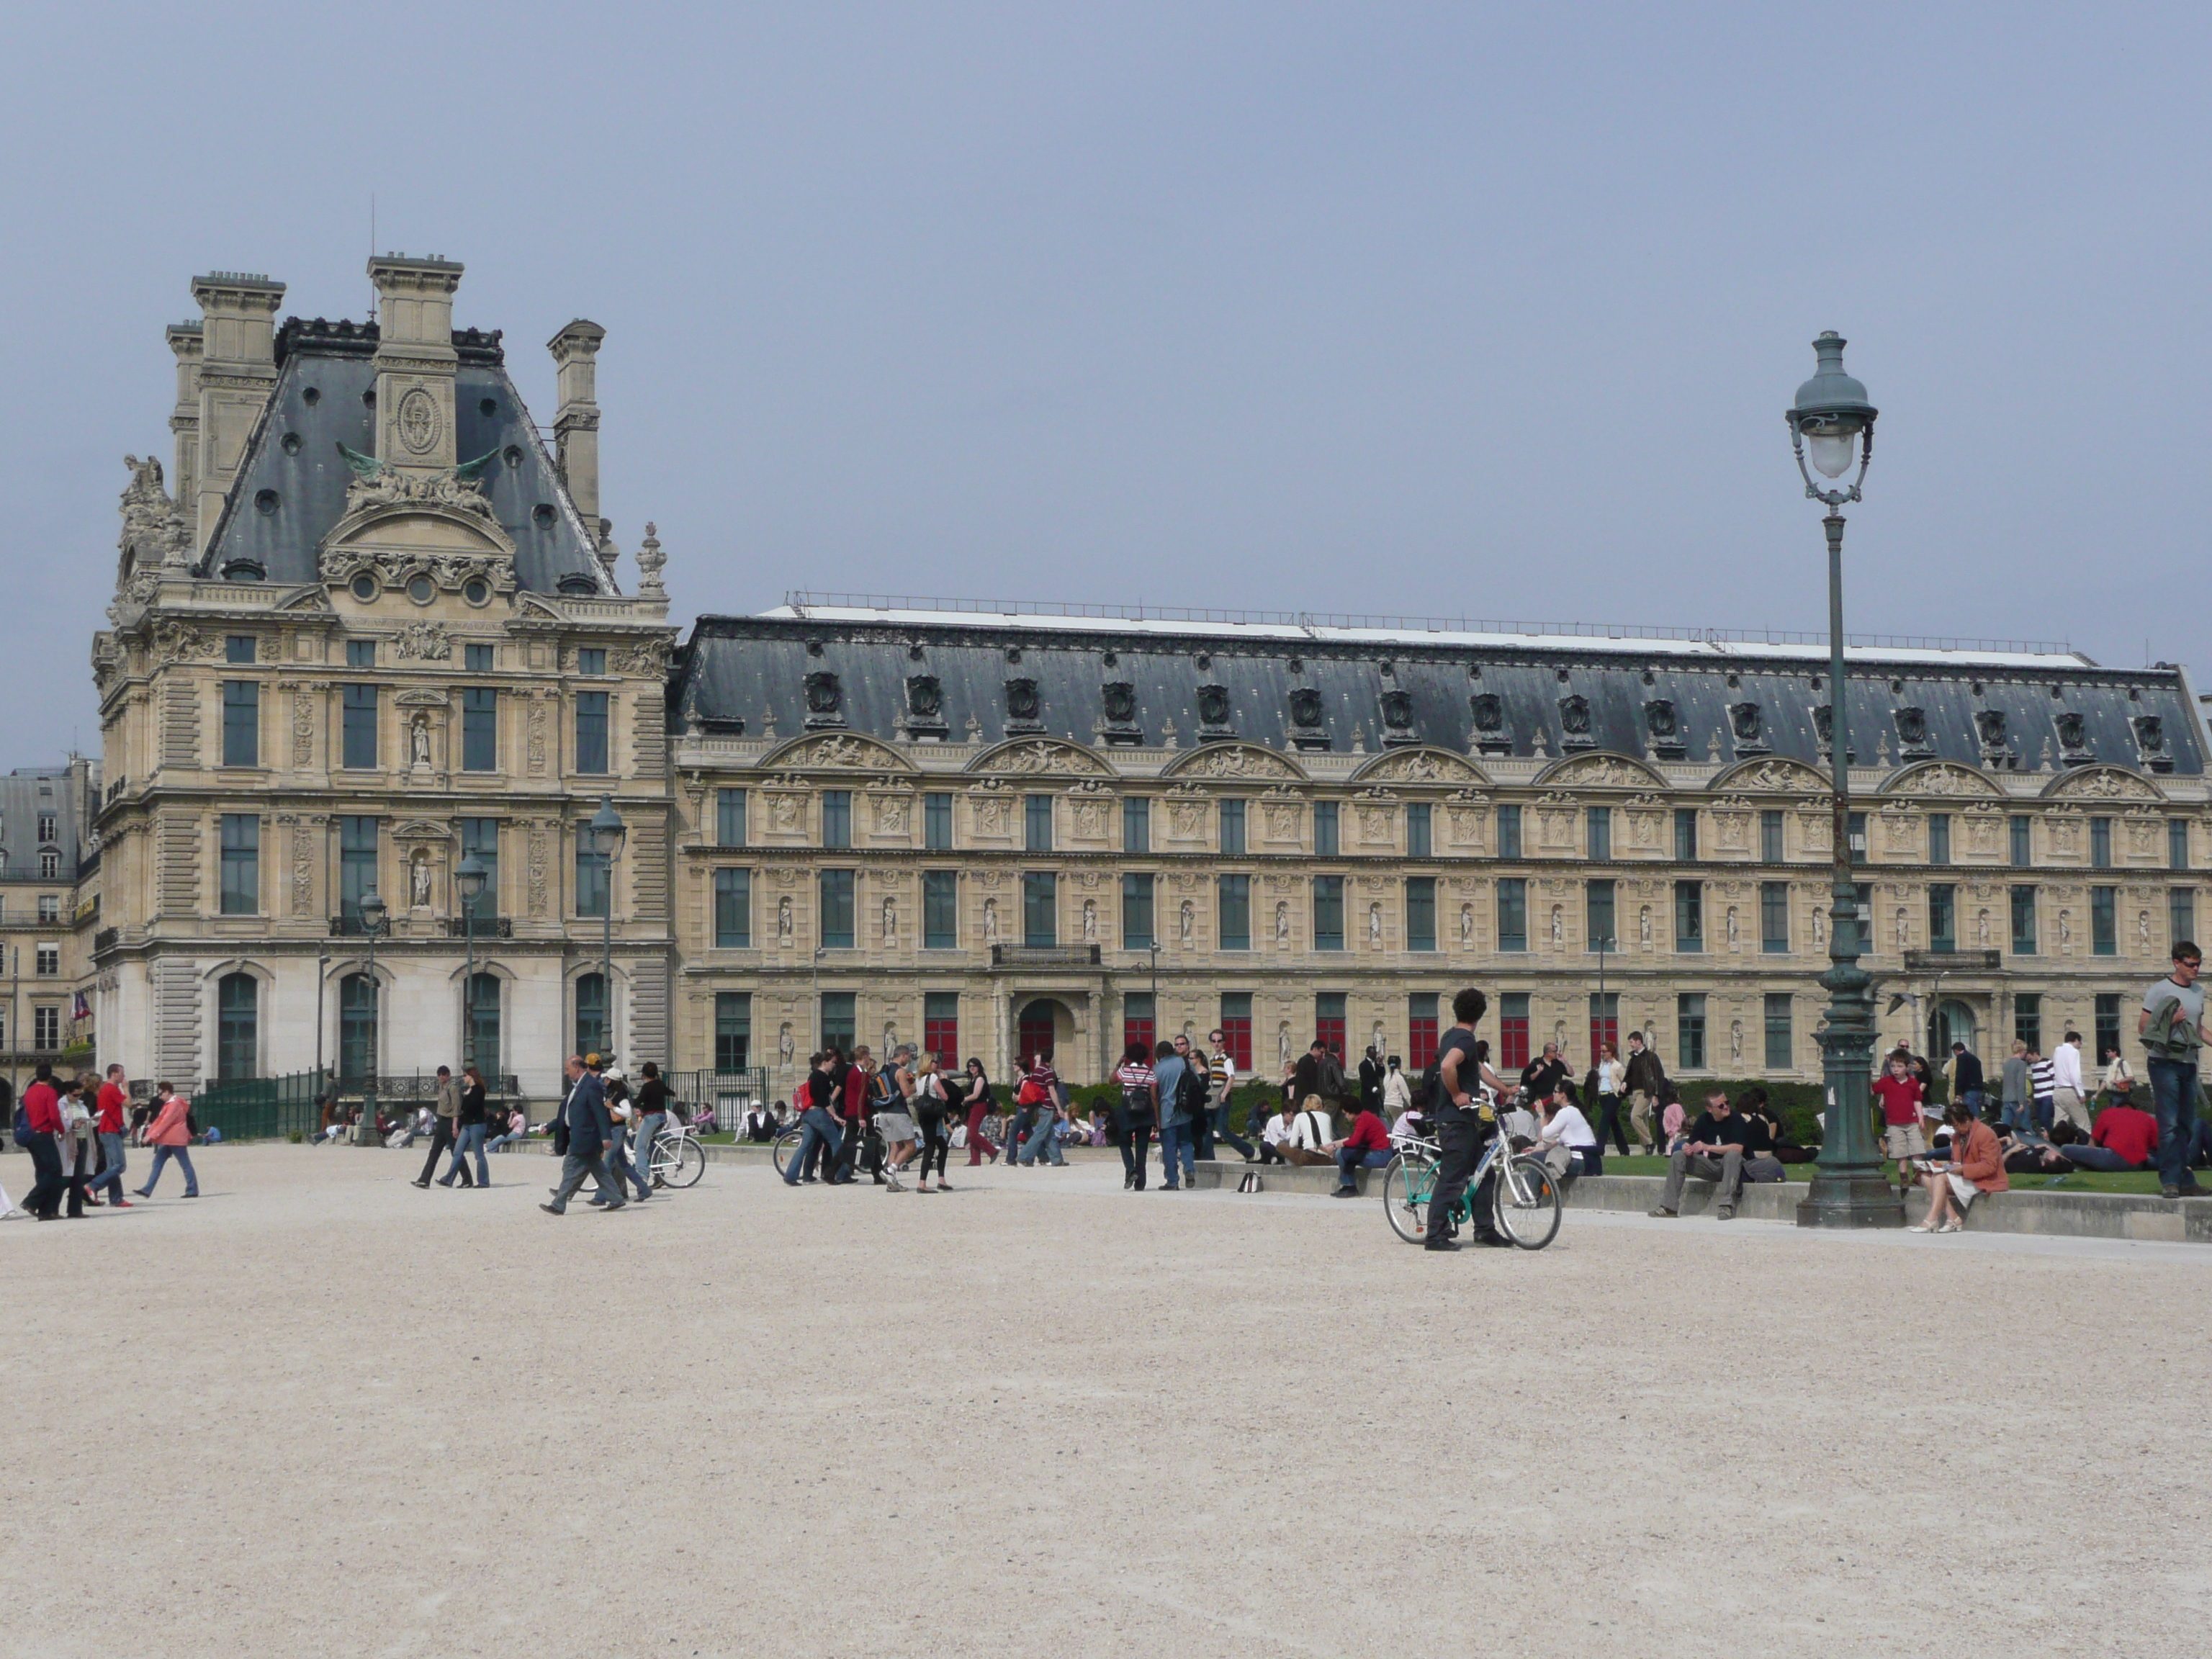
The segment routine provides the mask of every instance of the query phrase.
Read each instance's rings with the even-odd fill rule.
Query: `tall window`
[[[1125,994],[1123,1000],[1123,1043],[1142,1042],[1149,1048],[1155,1042],[1156,1018],[1154,997],[1148,992],[1132,992]]]
[[[924,795],[924,843],[926,849],[935,851],[951,850],[953,844],[953,797],[950,793],[933,792]]]
[[[1849,812],[1847,822],[1847,835],[1850,862],[1854,865],[1864,864],[1868,860],[1867,818],[1863,811]]]
[[[1023,915],[1024,945],[1033,947],[1049,947],[1057,944],[1056,876],[1051,872],[1030,872],[1023,876]]]
[[[749,1067],[751,1030],[751,994],[724,992],[714,994],[714,1065],[718,1072],[738,1072]]]
[[[2112,819],[2108,817],[2094,817],[2089,819],[2091,863],[2093,867],[2100,869],[2111,868],[2112,861]]]
[[[717,791],[716,843],[723,848],[743,848],[748,844],[747,792],[741,788],[723,788]]]
[[[715,945],[719,948],[750,949],[750,872],[747,869],[717,868],[714,873]]]
[[[54,1004],[36,1004],[33,1007],[33,1043],[35,1048],[41,1051],[52,1051],[60,1047],[61,1007]]]
[[[223,1079],[251,1079],[258,1074],[258,981],[250,975],[240,972],[224,975],[218,982],[218,1035],[217,1075]]]
[[[258,660],[257,639],[252,635],[230,635],[226,638],[226,661],[234,664],[252,664]]]
[[[340,845],[340,915],[347,921],[357,923],[361,918],[361,898],[378,889],[378,819],[365,816],[342,816],[338,818]]]
[[[60,966],[60,954],[58,944],[46,943],[36,945],[34,962],[34,974],[40,977],[54,977],[58,975]]]
[[[373,685],[347,684],[342,690],[342,767],[350,769],[374,769],[378,763],[378,688]]]
[[[1762,810],[1760,816],[1761,860],[1768,865],[1784,862],[1784,815],[1780,810]]]
[[[1154,917],[1154,876],[1149,873],[1124,874],[1121,890],[1122,948],[1133,950],[1150,949],[1155,942]]]
[[[2179,818],[2169,819],[2167,826],[2168,855],[2169,868],[2178,872],[2190,868],[2189,848],[2189,830],[2187,820]]]
[[[848,850],[852,845],[852,792],[842,790],[824,790],[822,796],[822,845],[825,849]]]
[[[1497,882],[1497,915],[1498,948],[1502,951],[1528,951],[1526,878],[1506,878]]]
[[[1425,859],[1432,856],[1432,808],[1430,803],[1416,802],[1407,806],[1407,857]]]
[[[1032,852],[1051,852],[1054,846],[1053,797],[1048,794],[1030,794],[1024,798],[1024,849]]]
[[[464,665],[465,671],[473,673],[494,672],[495,667],[495,647],[489,644],[466,644],[464,648]]]
[[[1698,881],[1679,881],[1674,884],[1675,948],[1678,952],[1697,953],[1703,951],[1702,883]]]
[[[1618,951],[1618,939],[1615,929],[1615,882],[1611,879],[1597,879],[1586,882],[1586,919],[1587,948],[1593,951]]]
[[[1327,1046],[1328,1051],[1342,1059],[1346,1055],[1347,1027],[1346,994],[1322,992],[1316,995],[1316,1036]]]
[[[483,867],[485,880],[476,902],[469,908],[480,921],[498,917],[500,902],[498,874],[500,820],[490,817],[463,817],[459,821],[461,850],[464,856],[473,854]]]
[[[575,770],[586,774],[604,774],[609,771],[608,721],[609,694],[603,691],[585,691],[575,694]]]
[[[1677,995],[1678,1066],[1686,1071],[1704,1069],[1706,1065],[1706,999],[1704,994],[1682,993]]]
[[[1318,801],[1314,804],[1314,850],[1316,857],[1334,858],[1340,856],[1340,804],[1333,801]]]
[[[1408,996],[1408,1043],[1404,1066],[1416,1077],[1435,1059],[1439,1036],[1439,999],[1435,993],[1413,993]]]
[[[2009,889],[2011,951],[2014,955],[2031,956],[2038,953],[2036,889],[2031,885],[2015,885]]]
[[[820,947],[827,949],[853,949],[855,944],[855,872],[848,870],[821,870],[818,879]]]
[[[958,1025],[959,998],[957,992],[928,992],[923,995],[923,1050],[936,1056],[941,1067],[951,1072],[960,1069]]]
[[[2040,1019],[2040,994],[2015,994],[2014,999],[2014,1038],[2041,1053],[2042,1049]]]
[[[500,1070],[501,1051],[502,981],[496,975],[479,970],[471,985],[466,1013],[471,1040],[470,1052],[463,1057],[481,1067],[489,1077],[496,1077]]]
[[[1595,806],[1586,809],[1588,856],[1591,861],[1610,861],[1612,855],[1612,809],[1608,806]]]
[[[1698,816],[1696,808],[1675,808],[1673,816],[1674,855],[1677,861],[1695,861],[1698,856]]]
[[[576,892],[576,913],[579,917],[603,918],[610,915],[611,860],[598,852],[588,819],[577,823],[574,837],[574,875]]]
[[[957,872],[948,870],[924,872],[923,878],[923,949],[946,950],[957,948]]]
[[[1600,1054],[1604,1045],[1612,1044],[1619,1048],[1619,993],[1609,991],[1602,993],[1593,991],[1588,994],[1589,1045],[1589,1053],[1594,1057]]]
[[[2169,890],[2169,942],[2194,941],[2196,936],[2194,893],[2191,889],[2176,888]]]
[[[580,975],[575,982],[574,995],[575,1021],[575,1051],[580,1054],[605,1053],[608,1050],[608,1004],[606,980],[600,973],[595,971]]]
[[[1503,993],[1499,998],[1500,1025],[1498,1067],[1501,1075],[1508,1071],[1517,1072],[1528,1065],[1530,1056],[1530,997],[1528,993]]]
[[[1952,814],[1936,811],[1929,816],[1929,862],[1935,866],[1947,866],[1952,862]]]
[[[497,691],[491,687],[465,687],[461,690],[463,769],[467,772],[492,772],[497,770]]]
[[[2032,865],[2032,818],[2027,815],[2012,815],[2008,821],[2010,863],[2014,867],[2027,868]]]
[[[1408,878],[1406,884],[1406,948],[1410,951],[1433,951],[1437,949],[1436,905],[1436,878],[1430,877]]]
[[[1936,884],[1929,887],[1928,894],[1929,945],[1930,951],[1944,954],[1956,950],[1956,889],[1953,884]]]
[[[223,689],[222,764],[228,767],[254,767],[258,765],[258,684],[252,682],[224,682]]]
[[[1245,818],[1246,802],[1242,799],[1224,799],[1219,804],[1219,850],[1225,856],[1242,857],[1246,852]]]
[[[820,999],[821,1045],[823,1048],[834,1048],[849,1056],[858,1040],[857,1001],[856,993],[823,993]]]
[[[1122,806],[1123,849],[1126,854],[1146,854],[1150,853],[1150,800],[1146,797],[1124,797]]]
[[[1514,805],[1501,805],[1497,810],[1498,857],[1506,860],[1519,860],[1522,855],[1522,808]]]
[[[1792,1016],[1792,999],[1789,994],[1768,994],[1765,997],[1765,1065],[1769,1073],[1792,1070],[1795,1065]]]
[[[377,1000],[374,985],[365,974],[346,975],[339,986],[339,1070],[342,1076],[353,1080],[370,1077],[372,1057],[374,1052]]]
[[[258,816],[249,814],[223,814],[221,820],[221,914],[231,915],[251,915],[258,913],[259,891],[258,865]]]
[[[2100,886],[2090,888],[2093,954],[2098,956],[2117,955],[2117,887]]]
[[[1760,887],[1761,949],[1765,953],[1786,953],[1790,949],[1789,885],[1783,882],[1764,882]]]
[[[59,921],[59,899],[57,894],[43,894],[39,896],[36,903],[37,920],[41,922],[54,922]],[[52,854],[43,854],[42,860]],[[48,873],[42,868],[42,875]]]
[[[1316,950],[1342,950],[1344,946],[1344,878],[1340,876],[1318,876],[1313,879],[1313,945]]]
[[[1252,994],[1225,992],[1221,994],[1219,1022],[1229,1055],[1242,1073],[1249,1073],[1252,1066]]]
[[[2106,1054],[2118,1051],[2120,1048],[2121,998],[2118,994],[2096,994],[2094,1006],[2095,1048],[2093,1059],[2100,1061]]]
[[[1250,877],[1242,874],[1220,876],[1218,885],[1218,948],[1224,950],[1250,950]]]

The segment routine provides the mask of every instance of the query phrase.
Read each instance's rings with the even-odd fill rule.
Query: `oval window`
[[[264,516],[273,516],[279,507],[279,498],[277,493],[272,489],[263,489],[255,495],[254,503],[257,511]]]
[[[434,597],[435,591],[433,580],[428,574],[419,574],[410,578],[407,585],[407,592],[411,600],[419,605],[428,605]]]
[[[281,441],[282,449],[286,455],[292,456],[298,454],[302,446],[302,440],[297,432],[288,432],[283,436]]]
[[[358,599],[364,602],[373,602],[378,596],[379,587],[376,579],[371,574],[364,572],[356,576],[350,585],[352,593]]]
[[[471,578],[464,585],[463,594],[467,602],[473,605],[482,605],[487,604],[491,594],[489,586],[482,578]]]
[[[305,388],[301,394],[303,403],[309,406],[313,406],[319,403],[321,394],[318,387],[311,386]]]
[[[555,511],[550,504],[541,502],[533,508],[532,516],[534,523],[541,528],[550,528],[555,521]]]

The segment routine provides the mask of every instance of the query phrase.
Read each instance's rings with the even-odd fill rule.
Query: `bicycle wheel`
[[[665,1160],[656,1165],[656,1175],[671,1188],[687,1188],[696,1184],[704,1173],[708,1159],[699,1141],[687,1136],[671,1139]]]
[[[1549,1166],[1538,1158],[1520,1157],[1501,1161],[1494,1187],[1494,1209],[1497,1229],[1519,1248],[1528,1250],[1542,1249],[1555,1237],[1561,1222],[1562,1201],[1558,1181]]]
[[[795,1125],[787,1128],[778,1134],[772,1144],[772,1159],[776,1174],[781,1178],[790,1179],[787,1166],[796,1151],[803,1133],[802,1127]]]
[[[1410,1158],[1401,1153],[1387,1169],[1382,1188],[1382,1201],[1391,1229],[1405,1242],[1419,1245],[1425,1239],[1429,1198],[1434,1188],[1437,1167],[1432,1160],[1417,1155]]]

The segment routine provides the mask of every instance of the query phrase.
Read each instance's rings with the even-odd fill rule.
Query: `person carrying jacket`
[[[459,1109],[459,1091],[453,1079],[450,1068],[442,1065],[438,1067],[433,1143],[418,1177],[411,1183],[419,1188],[428,1188],[441,1156],[453,1146],[455,1138],[455,1123]],[[452,1184],[450,1174],[442,1184]]]
[[[586,1068],[581,1054],[572,1054],[563,1066],[570,1087],[561,1112],[568,1136],[560,1183],[553,1191],[551,1202],[538,1206],[546,1212],[561,1216],[587,1174],[595,1177],[606,1209],[611,1212],[624,1207],[627,1202],[606,1164],[605,1153],[612,1134],[612,1122],[606,1109],[603,1086],[599,1078]]]
[[[1631,1031],[1628,1036],[1629,1053],[1623,1079],[1631,1100],[1630,1120],[1631,1132],[1642,1154],[1649,1155],[1653,1149],[1652,1112],[1664,1089],[1666,1079],[1656,1053],[1647,1047],[1642,1031]]]

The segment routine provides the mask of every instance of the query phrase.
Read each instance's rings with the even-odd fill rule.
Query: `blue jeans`
[[[1017,1161],[1027,1166],[1043,1158],[1051,1164],[1062,1165],[1065,1162],[1056,1134],[1058,1118],[1049,1109],[1040,1107],[1035,1115],[1028,1138],[1021,1143]]]
[[[102,1171],[97,1181],[88,1189],[94,1193],[107,1188],[111,1200],[124,1195],[123,1176],[126,1163],[124,1134],[102,1132],[98,1136],[102,1155]]]
[[[616,1189],[619,1193],[622,1182],[626,1179],[633,1185],[640,1200],[650,1199],[651,1188],[629,1157],[626,1148],[628,1134],[627,1126],[617,1125],[614,1129],[609,1146],[608,1164],[616,1177]]]
[[[1230,1127],[1230,1115],[1232,1109],[1228,1103],[1223,1103],[1211,1108],[1210,1119],[1214,1139],[1237,1151],[1249,1163],[1255,1155],[1252,1145],[1233,1133]]]
[[[649,1181],[652,1176],[652,1163],[654,1146],[667,1124],[667,1115],[664,1113],[652,1113],[642,1116],[639,1121],[636,1132],[637,1162]]]
[[[173,1159],[181,1167],[186,1183],[185,1197],[198,1196],[197,1176],[185,1147],[161,1145],[155,1148],[155,1160],[145,1187],[139,1190],[138,1196],[150,1197],[166,1164]]]
[[[801,1184],[802,1176],[824,1152],[833,1174],[842,1150],[842,1139],[835,1121],[824,1109],[811,1106],[801,1115],[802,1134],[786,1166],[785,1182],[789,1185]]]
[[[1985,1105],[1985,1092],[1981,1090],[1967,1090],[1961,1092],[1960,1100],[1978,1117],[1982,1116]]]
[[[2159,1139],[2157,1158],[2161,1188],[2191,1190],[2197,1185],[2189,1161],[2197,1128],[2197,1071],[2195,1066],[2153,1057],[2148,1062],[2154,1097]]]
[[[451,1164],[445,1178],[449,1181],[465,1171],[468,1154],[473,1152],[475,1156],[476,1180],[478,1185],[489,1188],[489,1182],[485,1152],[487,1125],[483,1123],[461,1125],[453,1152]]]
[[[1339,1191],[1350,1192],[1358,1190],[1355,1172],[1358,1169],[1378,1169],[1387,1167],[1395,1154],[1388,1150],[1358,1151],[1347,1146],[1339,1149],[1334,1156],[1340,1176]]]
[[[1158,1131],[1165,1186],[1171,1190],[1178,1185],[1178,1163],[1183,1182],[1194,1183],[1196,1161],[1188,1119],[1161,1122]]]
[[[2058,1149],[2065,1158],[2076,1168],[2110,1172],[2127,1172],[2137,1170],[2145,1166],[2129,1164],[2116,1152],[2107,1148],[2087,1146],[2069,1146]]]
[[[508,1146],[524,1140],[526,1137],[524,1132],[507,1132],[486,1142],[485,1151],[502,1151]]]

